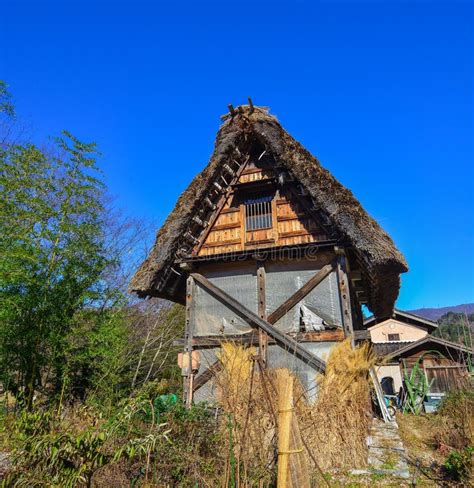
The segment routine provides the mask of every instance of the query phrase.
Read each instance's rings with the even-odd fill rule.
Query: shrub
[[[98,427],[79,429],[70,422],[61,420],[50,411],[37,411],[33,413],[25,411],[21,412],[13,427],[12,433],[15,438],[16,447],[13,452],[14,469],[3,483],[3,486],[44,486],[49,482],[52,486],[73,487],[79,484],[90,486],[94,472],[111,460],[104,450],[104,445],[107,439],[107,433]],[[79,418],[85,412],[77,412],[74,421],[82,427],[85,422],[89,423],[89,416],[85,416],[80,423]]]
[[[221,473],[219,467],[222,463],[221,452],[221,440],[216,420],[205,404],[197,404],[188,410],[183,407],[181,403],[177,403],[169,410],[161,413],[161,418],[166,424],[169,431],[167,439],[163,439],[153,458],[152,467],[154,474],[154,480],[160,486],[218,486]]]
[[[444,464],[444,468],[450,477],[458,481],[465,481],[472,480],[473,460],[472,460],[474,453],[474,447],[469,446],[460,451],[456,450],[452,451],[448,456]]]
[[[470,390],[458,390],[451,393],[445,397],[434,419],[436,426],[436,433],[434,437],[436,445],[442,449],[447,447],[458,450],[462,450],[470,445],[472,441],[474,430],[474,392]]]
[[[206,405],[197,405],[189,410],[185,409],[175,395],[163,395],[166,382],[149,383],[133,397],[123,401],[117,408],[115,415],[105,420],[99,410],[94,408],[66,408],[60,417],[55,409],[19,412],[8,425],[13,448],[13,468],[2,486],[11,487],[59,486],[69,488],[80,486],[123,486],[130,482],[156,486],[214,486],[218,485],[222,470],[218,469],[220,461],[219,438],[216,420]]]

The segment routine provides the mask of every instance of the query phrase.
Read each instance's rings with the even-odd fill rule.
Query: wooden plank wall
[[[440,358],[437,354],[424,354],[422,361],[422,366],[425,372],[428,382],[434,381],[430,391],[433,393],[444,393],[459,388],[466,387],[468,380],[468,372],[461,357],[444,357]],[[418,361],[423,352],[418,352],[406,358],[404,363],[407,369],[408,374],[410,374],[414,366]]]
[[[248,249],[295,245],[327,240],[327,236],[321,228],[314,220],[300,202],[280,188],[272,202],[272,228],[255,230],[247,232],[245,228],[245,205],[234,202],[235,194],[231,194],[200,249],[197,245],[195,251],[199,256],[212,255],[242,251]],[[252,183],[267,180],[276,175],[270,170],[251,166],[243,171],[238,184]]]

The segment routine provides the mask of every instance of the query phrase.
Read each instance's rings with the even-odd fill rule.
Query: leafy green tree
[[[0,114],[4,114],[6,119],[12,119],[15,115],[15,111],[10,92],[9,92],[7,84],[2,80],[0,80]]]
[[[65,367],[67,372],[64,376],[65,380],[62,387],[74,397],[83,400],[90,396],[95,401],[112,404],[129,392],[129,385],[126,366],[129,348],[128,341],[129,336],[125,313],[122,306],[108,309],[92,308],[84,310],[77,314],[66,339],[65,358]]]
[[[97,176],[95,145],[83,143],[67,132],[55,141],[55,153],[49,153],[32,144],[3,144],[0,148],[0,377],[3,384],[17,395],[23,395],[27,405],[31,406],[35,386],[51,383],[58,389],[63,377],[65,342],[77,313],[93,303],[101,295],[101,274],[110,262],[105,250],[103,224],[103,206],[104,186]],[[7,106],[6,115],[12,115]]]
[[[58,398],[60,407],[68,395],[81,399],[92,398],[97,402],[109,405],[144,383],[161,378],[170,379],[173,385],[180,385],[173,340],[182,334],[184,319],[182,307],[168,307],[161,301],[138,302],[125,291],[131,275],[146,252],[145,243],[151,228],[145,223],[128,217],[113,209],[107,197],[96,166],[96,148],[94,144],[85,144],[66,132],[54,142],[53,148],[46,151],[33,144],[17,142],[13,135],[14,109],[5,84],[0,82],[0,195],[0,382],[20,400],[31,406],[35,392]]]

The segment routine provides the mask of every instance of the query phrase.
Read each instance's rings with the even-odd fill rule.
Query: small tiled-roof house
[[[417,341],[406,344],[391,353],[387,354],[385,358],[387,362],[398,365],[399,370],[409,375],[415,364],[424,372],[429,388],[428,397],[442,396],[452,390],[470,385],[474,355],[474,350],[461,344],[455,343],[429,335],[425,337]]]
[[[431,385],[429,395],[441,395],[465,383],[469,375],[469,366],[472,362],[472,350],[462,345],[430,335],[438,329],[437,323],[411,313],[395,309],[391,317],[382,320],[372,317],[363,321],[367,328],[374,352],[378,358],[378,364],[376,370],[378,378],[385,392],[389,394],[397,394],[402,386],[404,373],[410,374],[414,364],[418,362],[419,366],[426,376],[427,382]]]

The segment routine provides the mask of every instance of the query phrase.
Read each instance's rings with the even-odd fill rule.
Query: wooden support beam
[[[222,343],[227,342],[235,342],[241,345],[250,346],[259,346],[259,339],[256,333],[251,333],[238,336],[221,336],[195,337],[193,343],[195,349],[204,349],[217,347],[221,347]],[[324,330],[316,332],[300,332],[292,336],[295,340],[301,343],[308,342],[340,342],[344,340],[344,332],[340,329],[335,329],[331,330]],[[222,365],[220,361],[215,361],[204,371],[194,379],[193,384],[194,391],[200,388],[208,382],[217,373],[222,370]],[[268,344],[277,344],[271,337],[268,340]],[[184,342],[178,340],[174,343],[179,346]],[[259,364],[263,367],[260,360]],[[365,339],[368,337],[359,337]]]
[[[239,345],[250,346],[259,346],[259,336],[256,330],[250,333],[229,335],[207,336],[198,336],[193,338],[193,350],[199,350],[220,347],[223,343],[232,342]],[[345,337],[341,328],[318,331],[291,333],[287,334],[299,343],[316,342],[336,342],[343,341]],[[368,339],[367,331],[355,331],[356,340]],[[173,345],[179,347],[184,347],[184,339],[178,339],[173,341]],[[268,344],[271,345],[276,344],[274,340],[269,337]]]
[[[366,340],[370,339],[370,334],[368,330],[355,330],[354,333],[354,337],[355,341],[359,341]]]
[[[221,371],[223,367],[221,361],[216,361],[207,368],[203,373],[196,377],[193,383],[193,391],[195,391],[207,383],[217,373]]]
[[[305,349],[296,341],[292,338],[281,332],[267,321],[263,320],[254,313],[245,307],[235,299],[219,288],[203,276],[197,273],[194,273],[190,276],[218,300],[239,316],[252,327],[263,330],[270,337],[274,340],[276,344],[289,352],[309,366],[318,371],[324,373],[326,366],[325,362],[310,352]]]
[[[360,303],[358,299],[358,296],[351,281],[349,284],[352,310],[352,314],[353,330],[355,334],[355,331],[363,329],[364,325],[363,324],[364,320],[362,311]],[[354,342],[355,340],[355,335],[354,336]]]
[[[289,298],[273,312],[269,315],[268,320],[269,323],[274,324],[304,298],[334,270],[334,264],[328,264],[320,270],[311,278],[295,293]]]
[[[258,314],[261,319],[266,319],[266,302],[265,279],[265,268],[263,262],[259,262],[257,272],[257,282],[258,304]],[[265,368],[267,366],[268,352],[268,336],[263,330],[259,328],[258,330],[259,334],[259,352],[262,363]]]
[[[348,275],[346,257],[342,248],[336,248],[337,255],[337,272],[341,313],[343,328],[346,337],[351,337],[352,346],[354,347],[354,334],[351,303],[349,283],[350,283]]]
[[[267,320],[268,324],[273,324],[286,313],[290,310],[310,292],[333,270],[335,269],[335,264],[333,263],[325,266],[320,270],[301,288],[270,315]],[[197,387],[198,381],[200,386],[209,380],[212,376],[211,368],[217,368],[219,361],[216,361],[196,379],[195,385],[197,390],[198,386]],[[331,331],[326,331],[331,333],[331,338],[325,339],[329,341],[334,340],[338,340],[339,333],[335,334]],[[277,343],[271,335],[269,340],[267,335],[267,339],[272,343]],[[316,341],[316,338],[312,340],[312,342]],[[260,335],[260,328],[259,330],[259,337]]]
[[[185,345],[183,358],[184,362],[182,372],[184,378],[183,385],[183,400],[186,407],[189,408],[192,406],[194,388],[193,387],[193,383],[194,375],[192,367],[193,337],[193,320],[195,291],[195,282],[192,276],[189,276],[187,280],[186,299],[185,339]]]
[[[196,256],[199,252],[218,218],[220,213],[232,192],[232,186],[228,186],[226,189],[224,194],[220,196],[219,200],[216,206],[214,213],[211,217],[209,221],[208,225],[198,241],[197,246],[192,253],[193,256]],[[243,162],[241,162],[231,182],[231,185],[239,180],[240,176],[246,165],[250,157],[251,156],[247,156]],[[215,182],[213,183],[218,185],[222,191],[222,187]],[[237,146],[235,149],[238,150]]]

